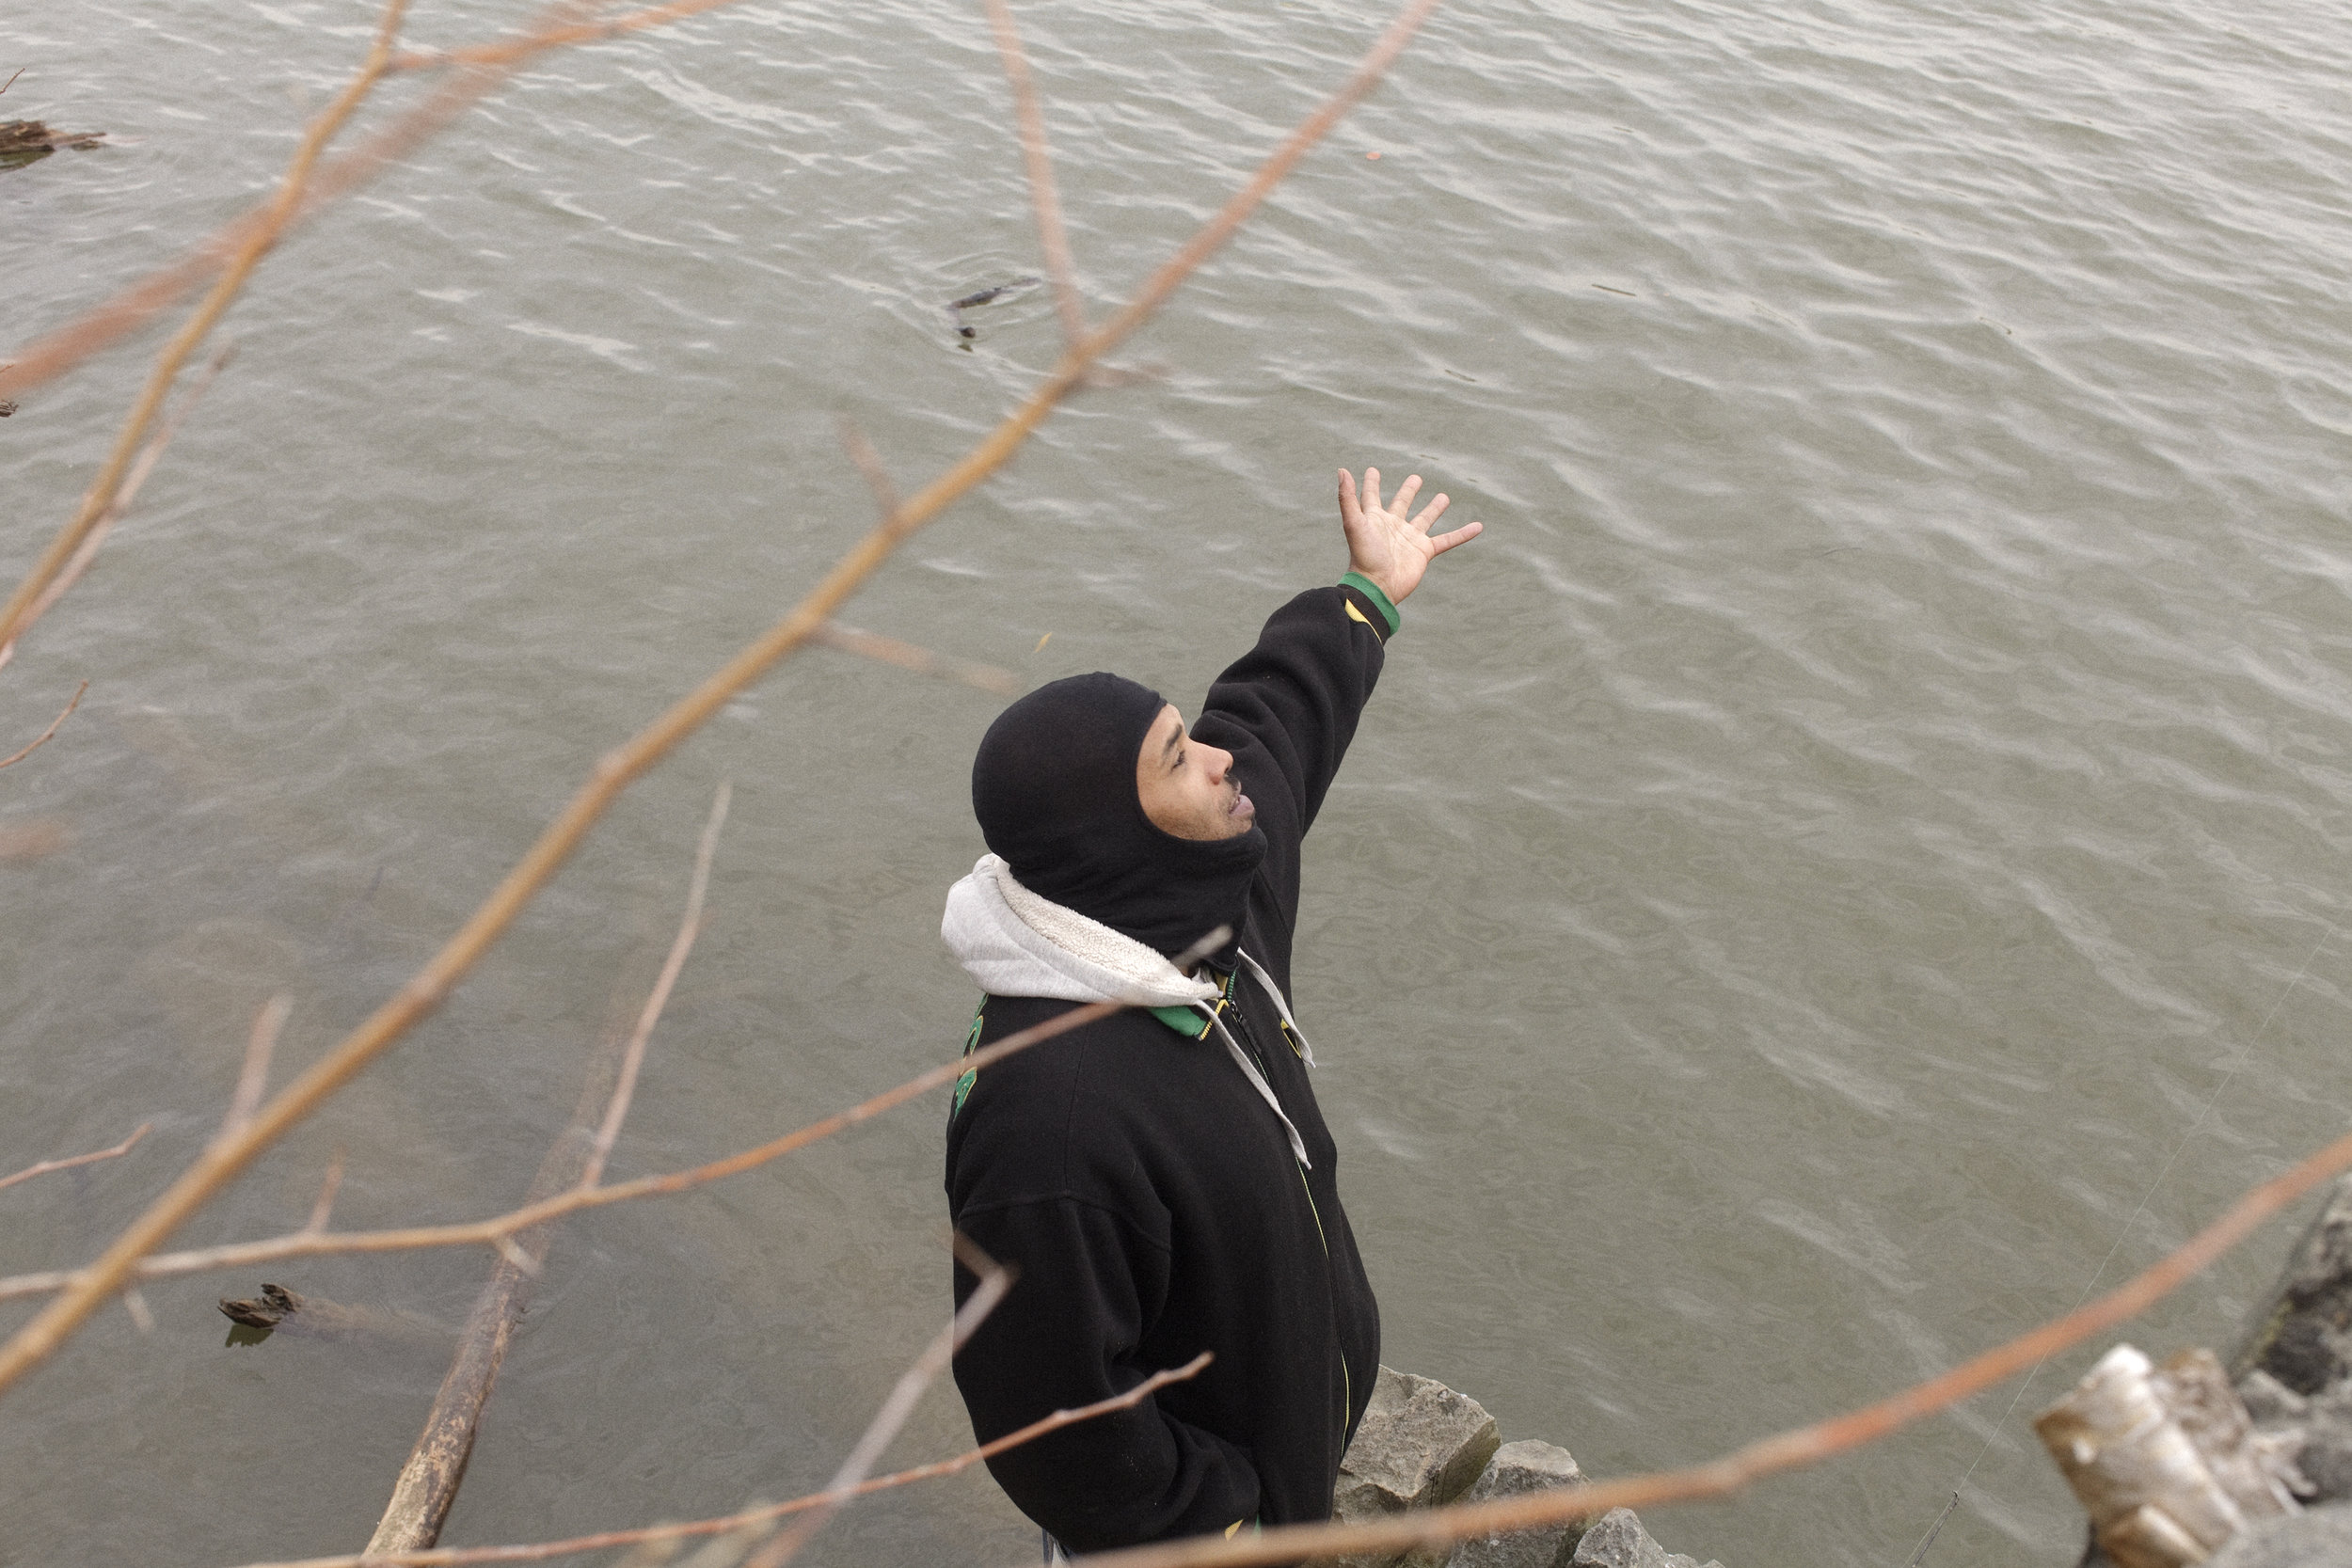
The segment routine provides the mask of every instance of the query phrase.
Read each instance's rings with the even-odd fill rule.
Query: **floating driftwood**
[[[97,147],[104,140],[105,132],[70,133],[53,131],[40,120],[18,119],[0,121],[0,170],[19,167],[46,157],[61,148],[85,150]]]

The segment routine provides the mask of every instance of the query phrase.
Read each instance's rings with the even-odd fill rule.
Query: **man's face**
[[[1177,707],[1165,705],[1144,739],[1136,762],[1136,791],[1148,818],[1164,832],[1180,838],[1200,841],[1227,839],[1246,833],[1254,823],[1255,808],[1231,773],[1232,753],[1190,738]]]

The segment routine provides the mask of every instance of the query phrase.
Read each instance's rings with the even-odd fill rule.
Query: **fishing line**
[[[2324,930],[2301,966],[2273,1005],[2234,1062],[2217,1085],[2193,1123],[2179,1138],[2153,1180],[2149,1185],[2108,1252],[2067,1314],[2082,1308],[2187,1144],[2203,1126],[2218,1099],[2242,1069],[2281,1007],[2309,973],[2319,953],[2337,932],[2332,920],[2323,916]],[[1915,1548],[1905,1568],[1917,1568],[1943,1525],[2001,1432],[2048,1360],[2047,1355],[2035,1364],[1986,1436],[1980,1448],[1946,1507]]]

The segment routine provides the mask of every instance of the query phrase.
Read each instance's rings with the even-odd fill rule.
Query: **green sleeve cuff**
[[[1351,569],[1340,580],[1341,586],[1354,589],[1365,596],[1386,620],[1391,637],[1401,630],[1401,612],[1385,593],[1368,578]]]

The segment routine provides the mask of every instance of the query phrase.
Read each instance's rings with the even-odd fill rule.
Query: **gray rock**
[[[1572,1568],[1674,1568],[1673,1560],[1646,1532],[1633,1510],[1621,1508],[1610,1511],[1584,1531],[1569,1560]]]
[[[2352,1505],[2338,1504],[2263,1521],[2242,1531],[2207,1560],[2203,1568],[2341,1568],[2352,1560]]]
[[[1387,1517],[1411,1508],[1431,1508],[1454,1500],[1473,1483],[1500,1445],[1496,1422],[1476,1402],[1435,1381],[1382,1367],[1365,1415],[1342,1465],[1334,1497],[1334,1514],[1343,1522],[1363,1522]],[[1338,1568],[1440,1568],[1447,1548],[1328,1559]]]
[[[2311,1418],[2304,1423],[2300,1446],[2294,1454],[2296,1466],[2308,1484],[2307,1498],[2325,1503],[2352,1497],[2352,1421],[2331,1418],[2326,1407],[2315,1402]]]
[[[2280,1280],[2254,1320],[2256,1327],[2233,1358],[2232,1371],[2240,1378],[2258,1368],[2298,1395],[2312,1396],[2352,1375],[2352,1339],[2337,1326],[2352,1320],[2352,1176],[2339,1180],[2330,1189],[2326,1202],[2291,1253]]]
[[[1461,1500],[1472,1502],[1584,1484],[1584,1479],[1573,1457],[1564,1449],[1538,1441],[1518,1441],[1501,1446]],[[1561,1568],[1583,1532],[1581,1519],[1530,1530],[1471,1539],[1457,1544],[1447,1568]]]
[[[2305,1416],[2308,1402],[2305,1397],[2287,1387],[2265,1370],[2254,1370],[2237,1383],[2237,1391],[2256,1426],[2271,1426],[2300,1421]]]

